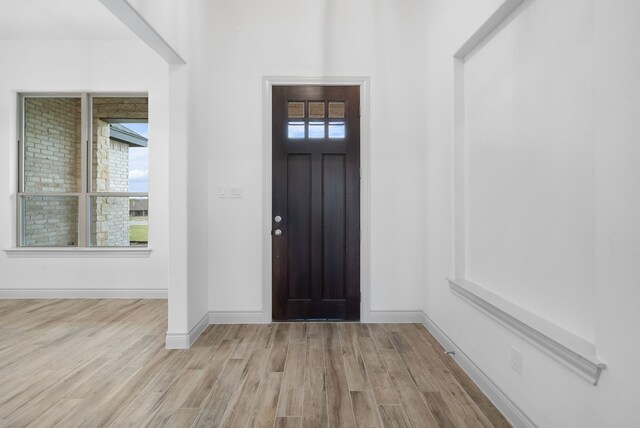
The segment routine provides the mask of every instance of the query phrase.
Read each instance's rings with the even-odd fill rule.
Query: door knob
[[[275,237],[276,236],[280,236],[282,235],[282,231],[280,229],[276,229],[274,232]]]
[[[282,221],[282,217],[278,215],[276,216],[275,216],[274,220],[276,223],[280,223]]]

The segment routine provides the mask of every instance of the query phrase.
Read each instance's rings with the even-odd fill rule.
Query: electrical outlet
[[[511,367],[515,372],[521,376],[522,374],[522,352],[516,348],[512,346],[511,349]]]

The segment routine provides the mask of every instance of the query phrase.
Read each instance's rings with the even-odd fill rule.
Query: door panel
[[[322,298],[327,299],[345,299],[345,268],[346,262],[345,255],[346,241],[345,237],[346,223],[346,212],[345,187],[346,183],[344,155],[323,155],[323,214],[323,257]]]
[[[272,122],[273,160],[273,316],[275,320],[298,319],[360,319],[360,154],[359,87],[335,86],[277,86],[273,88]]]
[[[295,299],[309,299],[311,295],[311,250],[310,246],[311,240],[311,156],[307,154],[300,155],[289,155],[287,165],[287,184],[288,196],[287,223],[288,262],[291,267],[288,277],[289,291],[289,297]]]

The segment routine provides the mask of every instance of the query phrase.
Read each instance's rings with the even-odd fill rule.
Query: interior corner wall
[[[208,306],[209,292],[208,285],[210,274],[208,233],[210,226],[208,205],[209,185],[208,156],[211,145],[218,142],[212,139],[211,112],[207,107],[212,94],[205,89],[209,86],[210,76],[202,72],[202,61],[206,44],[199,41],[205,38],[208,25],[206,15],[199,13],[206,0],[198,2],[189,9],[189,35],[195,39],[189,45],[189,61],[187,65],[190,77],[188,89],[189,102],[188,117],[189,141],[188,164],[188,181],[187,192],[189,200],[188,207],[189,267],[189,311],[188,318],[191,329],[204,319],[208,322]]]
[[[208,182],[209,310],[225,312],[262,312],[263,255],[262,251],[263,227],[263,217],[272,215],[262,212],[263,182],[262,77],[370,77],[370,162],[371,310],[418,310],[421,292],[423,256],[422,226],[423,194],[424,107],[425,39],[423,2],[384,2],[323,0],[314,2],[291,0],[256,1],[242,0],[231,2],[210,2],[202,12],[208,25],[200,42],[206,45],[199,69],[203,76],[199,85],[202,95],[199,105],[208,143]],[[243,198],[219,198],[217,191],[219,185],[243,186]]]
[[[81,262],[73,258],[10,258],[0,251],[0,289],[26,290],[33,289],[68,290],[90,289],[111,290],[156,290],[162,292],[167,289],[167,265],[169,257],[167,175],[169,156],[168,123],[168,66],[152,51],[140,42],[25,41],[2,41],[0,43],[0,134],[3,142],[0,146],[0,188],[5,190],[4,197],[0,199],[0,249],[11,248],[15,242],[15,200],[17,173],[16,113],[18,92],[149,92],[149,148],[150,246],[153,250],[150,258],[82,258]]]
[[[639,56],[638,51],[640,5],[630,0],[526,0],[499,31],[468,56],[465,66],[466,175],[467,279],[573,333],[596,344],[597,357],[607,364],[598,386],[591,385],[528,342],[450,292],[446,279],[453,274],[452,150],[454,53],[499,5],[499,1],[429,1],[427,16],[426,125],[427,147],[425,155],[426,190],[424,311],[491,381],[538,426],[563,427],[634,426],[640,424],[636,406],[640,399],[640,371],[636,365],[640,346],[634,326],[640,325],[638,279],[640,195],[637,184],[640,161],[637,142],[640,111]],[[510,346],[523,352],[522,377],[510,369]]]

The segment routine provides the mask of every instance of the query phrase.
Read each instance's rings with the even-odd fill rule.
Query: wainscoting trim
[[[523,309],[494,295],[478,285],[463,279],[449,279],[450,290],[455,294],[512,331],[521,336],[566,367],[594,385],[597,385],[601,372],[607,366],[595,358],[595,345],[587,342],[538,316]]]

